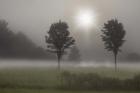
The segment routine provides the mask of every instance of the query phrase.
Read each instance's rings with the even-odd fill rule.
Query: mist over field
[[[57,62],[57,61],[40,60],[9,60],[3,59],[5,60],[0,60],[0,69],[5,68],[5,69],[10,68],[35,68],[33,67],[38,68],[44,68],[48,69],[48,68],[50,69],[57,68],[58,63]],[[64,69],[68,67],[71,68],[69,67],[76,68],[114,68],[114,63],[109,61],[103,62],[94,62],[96,61],[90,62],[91,61],[84,62],[86,61],[78,62],[79,63],[76,62],[62,61],[61,65],[62,69]],[[139,62],[132,62],[134,63],[128,62],[118,62],[117,66],[118,66],[119,69],[137,70],[140,70],[139,66],[140,64]]]

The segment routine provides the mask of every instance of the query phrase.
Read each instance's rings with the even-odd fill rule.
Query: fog
[[[76,43],[80,49],[83,60],[97,60],[101,61],[112,60],[112,55],[110,54],[105,50],[104,51],[104,46],[101,40],[100,35],[100,31],[102,27],[103,23],[104,23],[108,20],[113,18],[117,18],[119,21],[123,23],[127,34],[125,38],[126,42],[122,48],[123,52],[120,54],[119,59],[121,58],[125,58],[129,53],[140,53],[140,48],[139,50],[140,45],[139,41],[140,37],[140,31],[139,33],[140,28],[139,23],[140,25],[140,13],[138,12],[140,8],[139,4],[140,0],[0,0],[0,19],[5,19],[9,24],[9,28],[11,28],[14,32],[18,32],[21,31],[26,34],[29,38],[39,46],[46,48],[45,38],[44,37],[49,28],[52,23],[56,22],[60,19],[64,21],[68,22],[70,29],[76,40]],[[97,26],[91,29],[90,34],[89,36],[85,36],[85,31],[84,31],[74,26],[76,26],[75,22],[74,17],[76,13],[79,8],[88,8],[92,9],[96,12],[97,16]]]
[[[39,61],[35,60],[1,60],[0,63],[0,69],[4,69],[19,68],[41,68],[39,69],[43,68],[48,69],[54,68],[57,68],[58,64],[56,61],[41,61],[37,60]],[[71,63],[64,61],[61,64],[61,69],[70,68],[68,67],[73,68],[114,68],[114,63],[107,61],[109,62],[92,62],[94,61],[90,62],[91,61],[87,62],[83,61],[84,62],[76,63]],[[123,64],[122,62],[117,64],[119,70],[120,69],[135,70],[140,70],[139,66],[140,64],[140,63],[136,62],[137,63],[133,62],[135,63],[128,63],[124,62]]]

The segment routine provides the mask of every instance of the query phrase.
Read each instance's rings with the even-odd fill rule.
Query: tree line
[[[36,46],[25,34],[21,32],[15,33],[8,28],[8,23],[4,20],[0,20],[0,58],[4,58],[9,59],[7,58],[19,59],[17,58],[22,59],[20,58],[25,59],[53,59],[54,57],[55,56],[47,52],[41,47]]]

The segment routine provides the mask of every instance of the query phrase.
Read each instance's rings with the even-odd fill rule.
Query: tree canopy
[[[111,19],[113,20],[109,20],[106,24],[105,22],[103,29],[101,30],[103,34],[101,36],[105,46],[105,49],[109,50],[107,51],[112,51],[114,53],[115,61],[115,69],[116,67],[116,59],[118,52],[122,51],[121,50],[120,47],[122,46],[125,41],[124,38],[126,33],[124,29],[123,24],[117,21],[119,20],[115,19]]]
[[[48,33],[46,37],[46,43],[48,44],[47,48],[48,46],[48,51],[55,53],[56,53],[58,60],[58,67],[60,70],[60,60],[62,57],[64,53],[65,55],[66,49],[67,49],[71,47],[73,44],[74,46],[75,39],[74,41],[73,37],[70,36],[70,31],[67,29],[69,28],[66,22],[63,22],[59,21],[59,22],[52,24]]]

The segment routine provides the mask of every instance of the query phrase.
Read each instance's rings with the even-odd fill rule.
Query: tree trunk
[[[115,71],[117,71],[117,54],[114,54],[115,62]]]
[[[61,66],[60,61],[60,57],[58,57],[58,70],[60,71]]]
[[[58,63],[58,68],[59,72],[61,68],[61,62],[60,64],[61,58],[61,51],[57,51]]]

